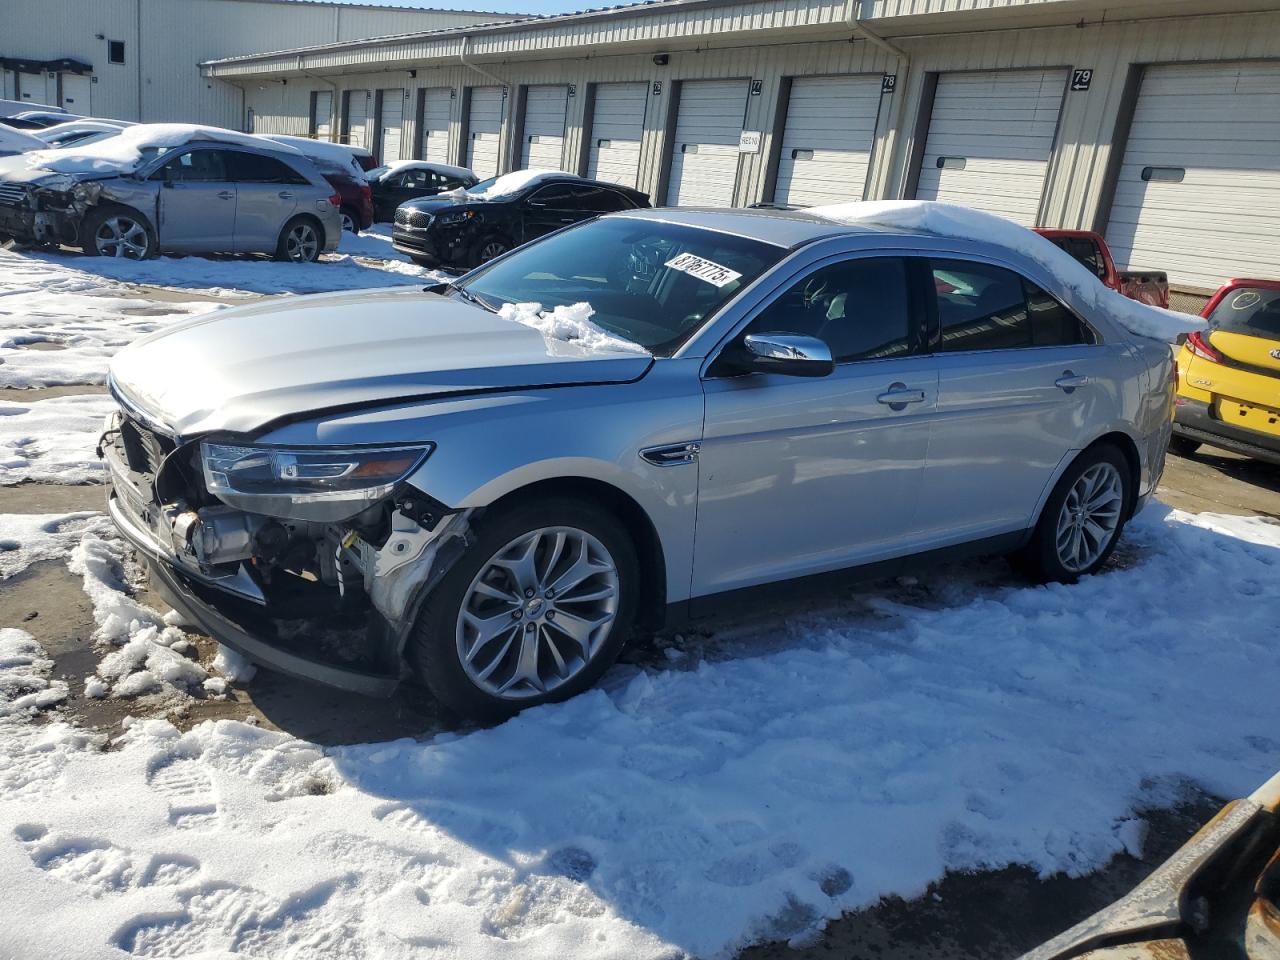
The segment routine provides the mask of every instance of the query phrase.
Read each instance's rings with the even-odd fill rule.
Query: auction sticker
[[[714,262],[689,253],[683,253],[666,262],[665,266],[683,272],[718,287],[723,287],[741,277],[740,273]]]

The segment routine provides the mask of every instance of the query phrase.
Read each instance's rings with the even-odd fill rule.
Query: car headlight
[[[474,211],[467,210],[442,214],[436,217],[436,223],[444,225],[458,224],[473,218],[475,215]]]
[[[254,513],[295,520],[335,522],[351,518],[387,495],[434,451],[434,444],[373,447],[277,447],[233,445],[206,441],[199,444],[206,489],[226,505]]]

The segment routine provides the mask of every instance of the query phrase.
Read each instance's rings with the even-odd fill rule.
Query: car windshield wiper
[[[426,288],[427,292],[435,292],[443,290],[449,290],[458,294],[463,300],[476,305],[492,313],[497,313],[499,309],[486,299],[475,294],[459,284],[456,280],[447,280]]]

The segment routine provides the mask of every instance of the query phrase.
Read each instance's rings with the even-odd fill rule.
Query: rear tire
[[[351,208],[343,206],[340,210],[341,229],[345,232],[356,234],[360,233],[360,218],[357,212]]]
[[[593,686],[615,660],[629,634],[636,612],[639,593],[639,564],[633,543],[620,519],[597,505],[563,498],[531,500],[488,515],[475,526],[475,542],[441,580],[419,612],[408,645],[407,656],[419,678],[439,700],[461,716],[488,721],[503,720],[528,707],[565,700]]]
[[[311,263],[317,260],[324,247],[323,229],[314,218],[307,216],[294,216],[284,227],[279,238],[275,256],[275,260],[299,263]]]
[[[1202,444],[1201,442],[1175,434],[1170,438],[1169,445],[1169,451],[1180,457],[1189,457],[1198,451]]]
[[[155,234],[147,220],[137,211],[121,206],[107,206],[94,209],[85,216],[80,227],[81,250],[88,256],[104,256],[137,260],[149,259],[157,253],[157,243]]]
[[[1038,582],[1074,583],[1081,577],[1096,573],[1109,559],[1119,540],[1133,504],[1132,479],[1128,462],[1119,449],[1109,444],[1101,444],[1083,452],[1065,471],[1047,500],[1030,541],[1012,560],[1015,567]]]

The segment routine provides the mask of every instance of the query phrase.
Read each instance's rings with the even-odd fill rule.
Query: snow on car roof
[[[36,132],[35,137],[43,140],[55,137],[60,134],[85,131],[86,132],[118,132],[125,128],[119,124],[105,121],[86,119],[77,119],[47,127]]]
[[[500,176],[482,190],[477,190],[474,186],[466,191],[470,198],[493,199],[514,195],[526,187],[544,179],[555,178],[582,179],[578,175],[562,171],[546,169],[528,169],[513,172]]]
[[[353,156],[371,156],[370,152],[365,148],[304,137],[278,134],[263,134],[258,137],[295,148],[308,157],[321,157],[344,163],[350,161]]]
[[[476,175],[471,169],[440,162],[420,160],[391,160],[382,165],[385,169],[378,179],[383,179],[390,174],[408,169],[421,169],[433,171],[460,178],[474,179]]]
[[[807,212],[842,224],[875,226],[923,232],[942,237],[994,244],[1014,251],[1035,262],[1077,299],[1117,321],[1133,334],[1171,342],[1178,334],[1197,329],[1200,323],[1195,317],[1139,303],[1104,286],[1096,276],[1069,254],[1030,229],[993,214],[950,203],[910,200],[895,200],[854,202],[809,208]]]
[[[209,141],[253,147],[259,149],[267,148],[263,138],[218,127],[176,123],[172,124],[140,124],[125,128],[118,136],[83,146],[74,146],[64,149],[34,151],[26,157],[28,165],[62,173],[100,173],[105,175],[131,172],[151,157],[147,150],[168,150],[198,141]],[[301,152],[287,144],[279,143],[267,149],[300,156]]]

